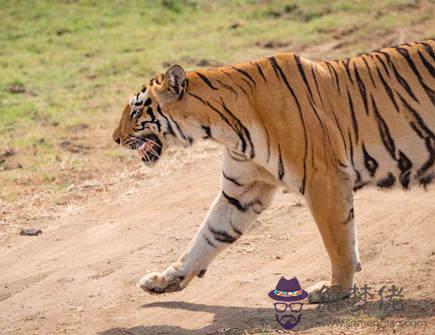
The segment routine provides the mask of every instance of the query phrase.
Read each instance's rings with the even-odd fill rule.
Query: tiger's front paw
[[[158,293],[173,292],[182,290],[184,287],[182,284],[186,277],[179,271],[171,266],[161,273],[154,272],[147,275],[140,279],[138,286],[144,290],[150,293]]]

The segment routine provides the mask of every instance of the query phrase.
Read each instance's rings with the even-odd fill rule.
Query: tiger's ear
[[[177,100],[181,100],[187,87],[187,83],[186,74],[183,68],[179,65],[173,65],[165,73],[162,86],[163,86],[163,90],[162,94],[167,102],[171,102]]]

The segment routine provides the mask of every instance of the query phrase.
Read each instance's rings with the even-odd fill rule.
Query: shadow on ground
[[[144,326],[140,325],[129,328],[113,328],[97,333],[101,335],[116,335],[181,334],[198,335],[219,333],[224,334],[231,334],[252,333],[264,331],[272,331],[283,330],[275,321],[273,308],[228,307],[173,301],[175,302],[159,302],[143,305],[143,309],[152,308],[181,309],[191,311],[213,313],[214,317],[213,323],[206,327],[195,330],[181,328],[176,326],[160,325]],[[307,305],[302,315],[302,320],[295,330],[306,330],[314,328],[328,326],[332,322],[355,321],[366,321],[411,320],[421,321],[420,328],[425,319],[435,315],[435,299],[402,299],[403,306],[396,310],[389,308],[380,310],[378,302],[367,302],[363,305],[356,306],[343,303],[324,305]],[[172,317],[168,311],[168,318]]]

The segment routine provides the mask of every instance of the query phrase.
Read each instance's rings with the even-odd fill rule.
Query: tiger
[[[136,151],[146,166],[153,167],[170,146],[188,147],[199,141],[214,141],[222,147],[222,163],[219,192],[194,238],[179,259],[161,272],[150,273],[139,280],[138,285],[148,293],[162,293],[182,290],[196,277],[202,278],[213,259],[242,236],[261,213],[270,206],[277,189],[286,189],[299,194],[304,198],[321,235],[331,266],[330,280],[319,282],[307,289],[309,303],[327,302],[349,297],[357,274],[362,269],[359,255],[353,199],[356,191],[369,185],[379,189],[398,187],[407,190],[416,185],[428,188],[435,178],[435,39],[426,40],[401,44],[343,59],[311,61],[294,53],[283,53],[240,64],[186,72],[180,65],[174,65],[142,86],[141,90],[131,98],[123,110],[119,124],[113,134],[113,140],[123,147]]]

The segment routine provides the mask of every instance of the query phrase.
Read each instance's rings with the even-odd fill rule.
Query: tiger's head
[[[167,70],[165,74],[161,74],[153,78],[149,83],[144,85],[140,91],[129,100],[122,113],[121,118],[117,127],[113,134],[113,140],[124,147],[136,151],[145,165],[152,166],[158,161],[169,145],[176,144],[185,146],[189,145],[193,141],[191,137],[185,135],[176,120],[171,116],[174,110],[179,111],[185,109],[183,96],[187,88],[187,83],[186,74],[181,66],[175,65]]]

